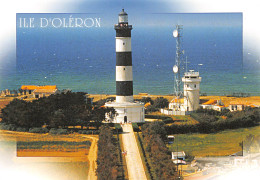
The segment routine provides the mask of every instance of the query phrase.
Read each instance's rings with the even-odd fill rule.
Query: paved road
[[[147,179],[145,173],[142,162],[137,144],[133,130],[132,125],[130,124],[125,124],[121,127],[123,127],[123,132],[124,132],[122,136],[124,148],[127,152],[126,158],[126,162],[128,171],[128,174],[129,180],[145,180]]]

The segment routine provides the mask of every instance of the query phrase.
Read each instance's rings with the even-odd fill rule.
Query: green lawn
[[[169,146],[170,151],[177,151],[177,143],[178,145],[178,151],[184,151],[187,153],[189,153],[194,156],[223,156],[235,153],[236,152],[241,151],[241,146],[240,148],[239,144],[248,134],[259,135],[260,133],[260,126],[256,126],[258,127],[246,128],[242,128],[234,130],[228,130],[213,134],[183,134],[175,135],[175,140],[174,144],[170,145]]]
[[[174,124],[181,125],[185,125],[183,124],[189,125],[196,124],[199,122],[197,121],[193,118],[192,117],[187,115],[185,116],[179,116],[175,115],[177,116],[170,116],[173,118],[174,122]]]

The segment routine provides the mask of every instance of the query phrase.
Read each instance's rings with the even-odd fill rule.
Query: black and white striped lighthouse
[[[132,61],[131,38],[132,25],[128,25],[128,16],[126,12],[125,13],[123,8],[119,15],[118,24],[115,25],[114,28],[116,31],[116,101],[110,102],[106,102],[105,105],[107,107],[112,107],[116,110],[116,114],[113,118],[108,114],[106,114],[106,118],[108,122],[120,123],[133,122],[144,122],[144,104],[140,102],[134,102],[133,95],[133,82]]]
[[[133,102],[133,83],[132,64],[132,60],[131,39],[131,35],[132,25],[128,25],[128,14],[122,9],[123,10],[119,13],[118,24],[115,25],[114,28],[116,31],[116,102],[120,103],[127,102]]]

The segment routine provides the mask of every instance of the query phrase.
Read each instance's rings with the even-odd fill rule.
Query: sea
[[[89,28],[25,28],[17,30],[16,39],[16,68],[5,69],[2,75],[1,89],[17,89],[24,85],[57,85],[60,90],[65,89],[69,89],[73,91],[81,91],[93,94],[115,94],[115,66],[116,62],[115,43],[115,31],[112,25],[111,27]],[[259,70],[253,66],[248,66],[244,59],[242,27],[223,26],[217,27],[208,26],[198,27],[189,26],[191,27],[183,27],[182,32],[181,45],[184,53],[183,56],[182,72],[189,70],[199,71],[202,80],[200,86],[200,92],[209,95],[230,95],[233,93],[245,93],[253,96],[260,95],[260,75]],[[172,36],[173,26],[165,27],[152,26],[142,27],[134,26],[132,32],[132,50],[133,72],[134,94],[142,93],[166,95],[174,93],[174,74],[172,69],[175,64],[176,48],[176,39]]]

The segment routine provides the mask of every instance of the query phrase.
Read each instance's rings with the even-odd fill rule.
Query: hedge
[[[137,123],[132,123],[133,131],[136,132],[140,132],[140,131],[139,127]]]
[[[68,130],[66,129],[59,129],[53,128],[51,129],[50,129],[49,133],[55,135],[64,135],[69,134]]]
[[[122,132],[123,131],[121,125],[119,124],[114,124],[114,125],[116,132]]]
[[[47,128],[35,127],[31,128],[29,130],[30,133],[48,133],[49,131]]]

